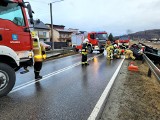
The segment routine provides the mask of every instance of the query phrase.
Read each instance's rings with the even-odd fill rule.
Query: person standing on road
[[[34,69],[35,79],[37,80],[42,79],[42,76],[40,75],[40,71],[42,68],[42,63],[45,58],[46,60],[46,54],[44,46],[39,42],[39,39],[37,35],[33,35],[34,34],[36,33],[32,33],[32,36],[32,37],[34,41],[33,40],[33,45],[34,59],[34,63],[35,61],[34,65]]]
[[[109,40],[107,40],[106,43],[105,48],[106,48],[111,45],[111,41]]]
[[[82,56],[82,66],[86,65],[90,65],[89,64],[87,60],[87,55],[88,51],[87,48],[88,44],[88,40],[84,40],[83,44],[82,45],[82,52],[81,50]]]
[[[34,39],[34,46],[33,44],[34,48],[34,62],[35,60],[34,67],[35,79],[42,79],[42,76],[40,75],[40,71],[42,68],[42,63],[45,58],[46,60],[46,56],[45,49],[41,43],[40,42],[38,46],[38,42],[37,39]]]
[[[114,48],[112,44],[106,48],[107,55],[107,59],[111,60],[112,58],[113,60],[113,52]]]

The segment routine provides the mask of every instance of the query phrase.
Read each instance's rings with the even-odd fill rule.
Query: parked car
[[[51,46],[43,42],[40,43],[44,46],[46,51],[47,51],[51,50]]]

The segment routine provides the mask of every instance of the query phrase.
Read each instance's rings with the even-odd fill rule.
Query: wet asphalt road
[[[12,92],[7,96],[0,99],[0,120],[87,120],[102,93],[121,61],[121,58],[113,61],[107,61],[105,55],[93,54],[88,56],[89,59],[94,58],[88,62],[90,65],[86,67],[82,67],[80,64],[81,59],[81,55],[76,55],[55,60],[49,61],[44,63],[41,73],[44,77],[41,81],[35,83],[33,71],[33,68],[30,68],[30,72],[22,75],[17,72],[17,79],[16,84]]]

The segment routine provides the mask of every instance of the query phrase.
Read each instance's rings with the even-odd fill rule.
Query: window
[[[101,40],[107,40],[108,38],[108,34],[102,33],[104,34],[96,34],[96,39]]]
[[[91,34],[90,37],[91,39],[95,39],[95,38],[94,34]]]
[[[43,36],[46,37],[46,32],[43,32]]]
[[[46,37],[47,33],[43,31],[39,31],[39,37],[47,38]]]
[[[7,6],[2,6],[0,3],[0,19],[4,19],[9,20],[16,24],[17,25],[21,26],[25,26],[24,19],[22,12],[20,5],[19,7],[17,3],[8,3]]]

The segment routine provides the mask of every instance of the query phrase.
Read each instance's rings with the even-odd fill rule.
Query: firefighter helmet
[[[114,48],[117,48],[117,44],[114,44]]]

